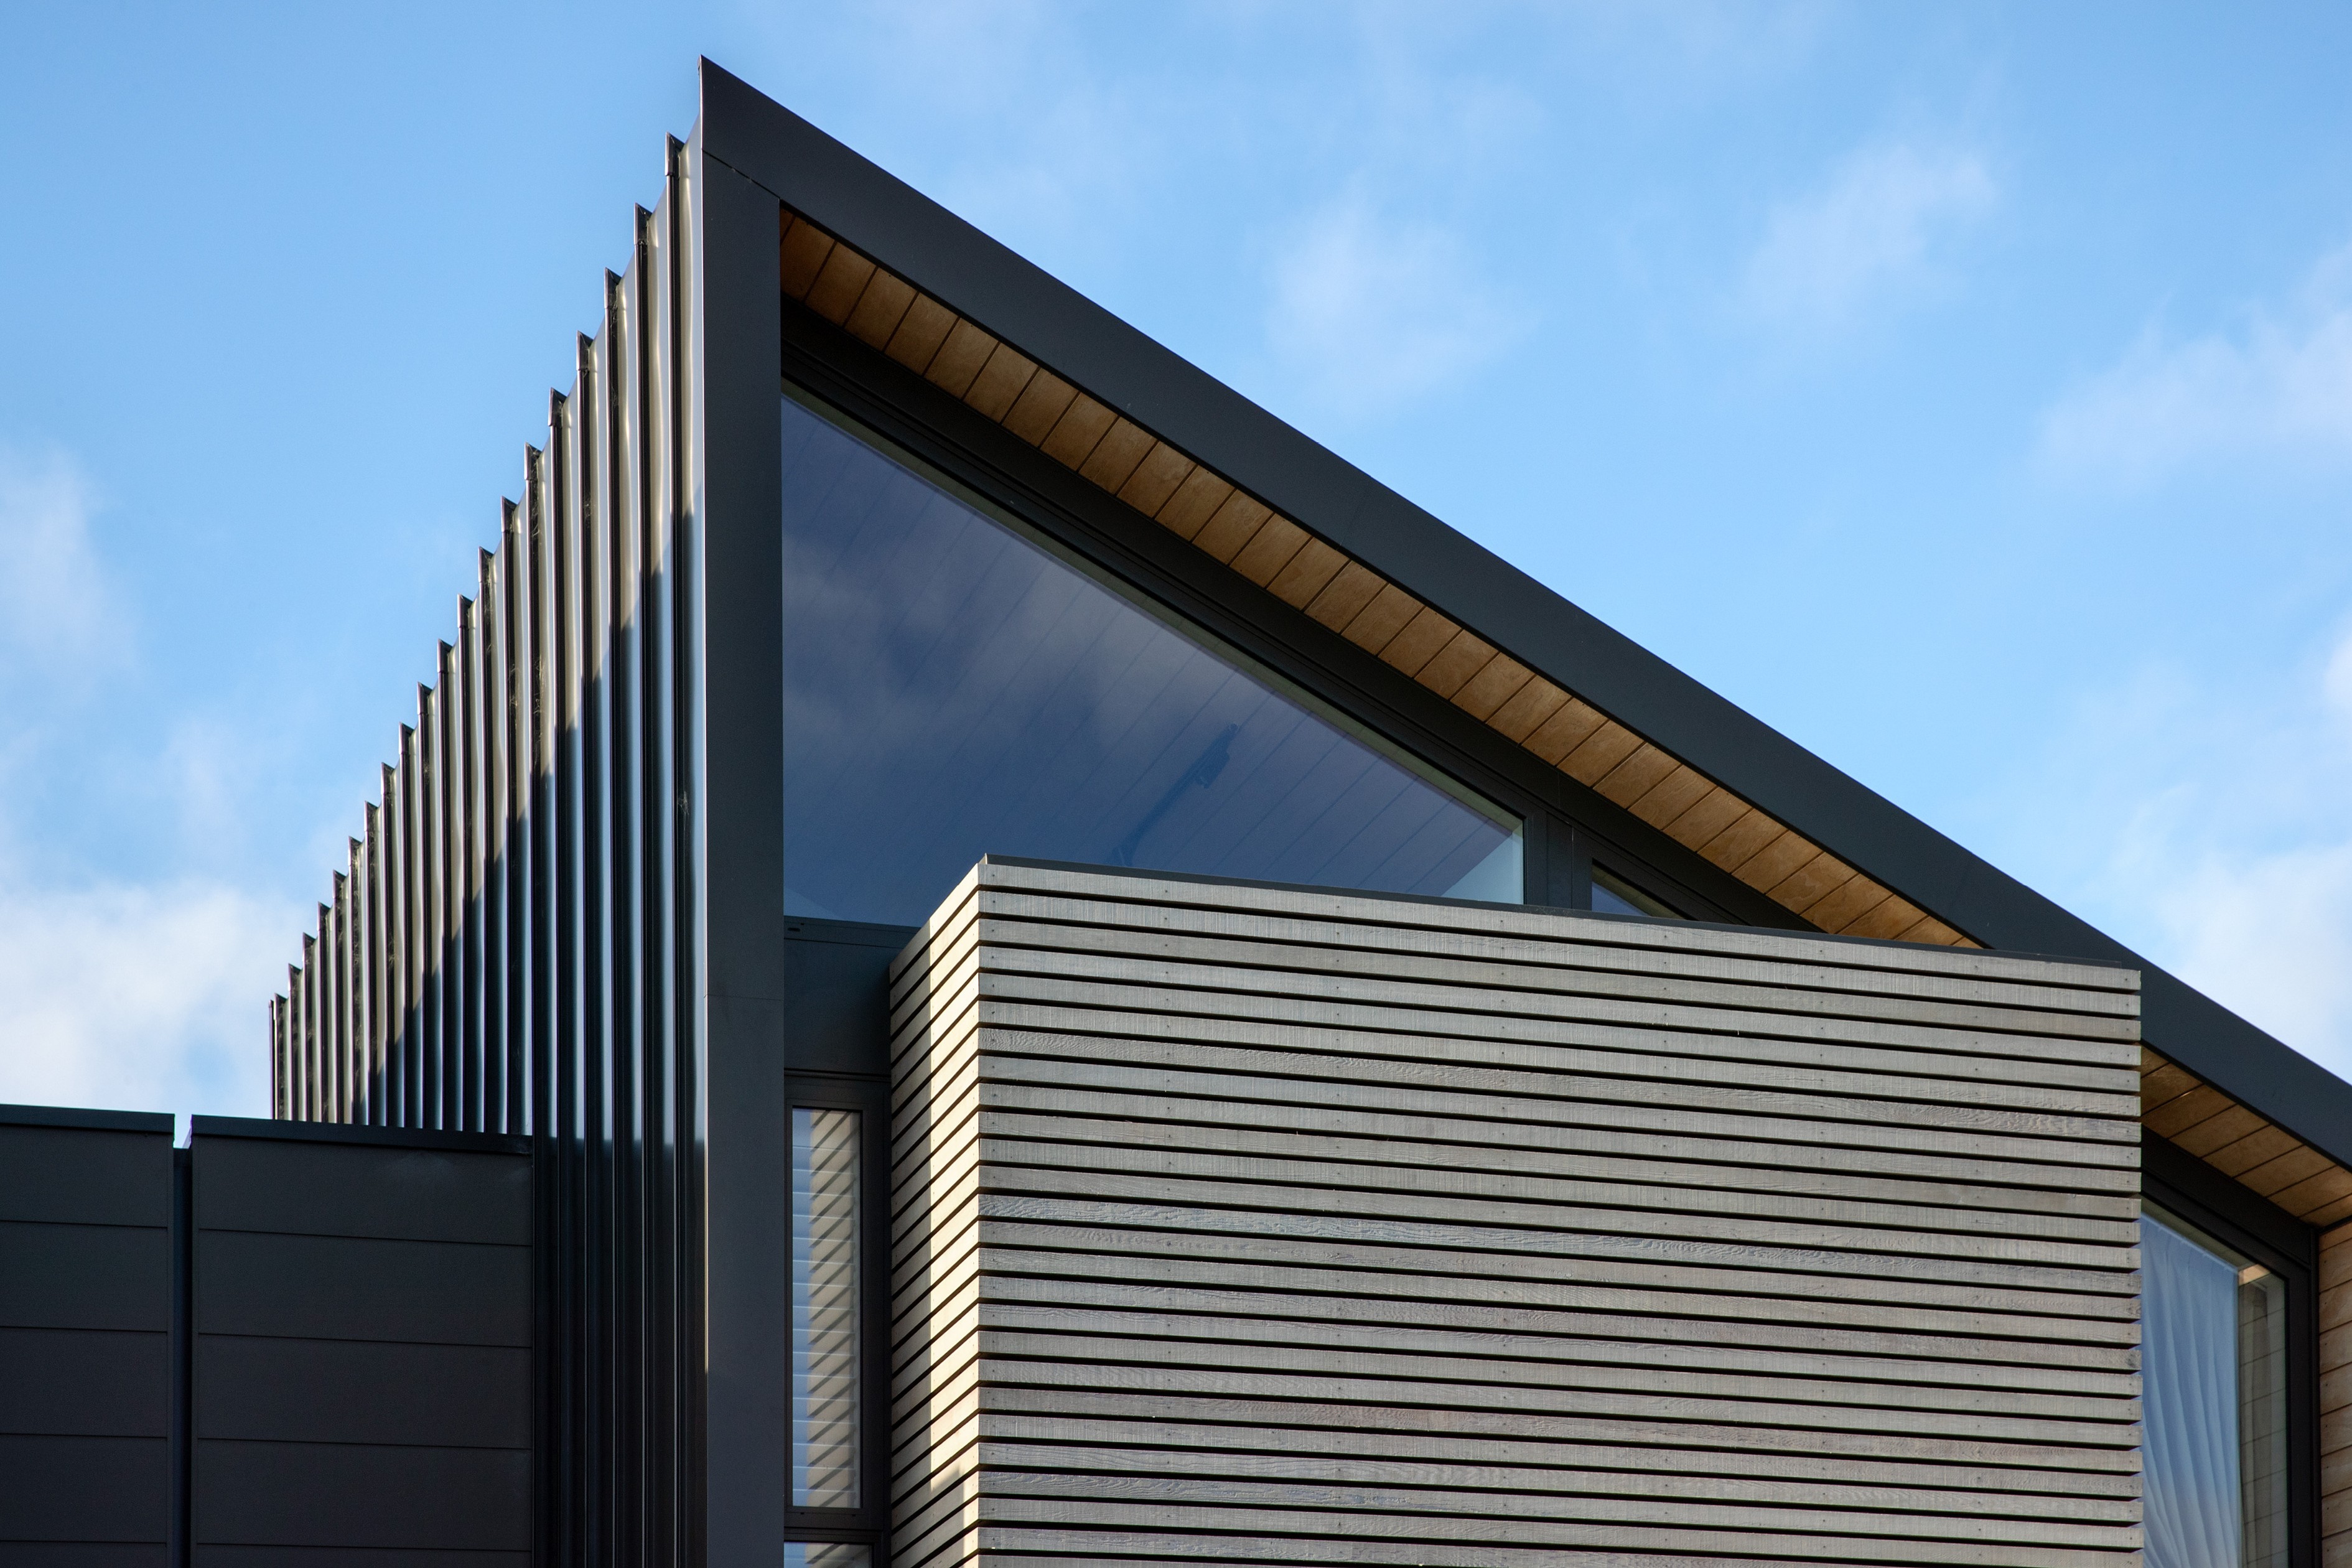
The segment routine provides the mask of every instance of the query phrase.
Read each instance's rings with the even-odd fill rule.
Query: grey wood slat
[[[1713,1070],[1666,1054],[1649,1054],[1647,1039],[1629,1041],[1637,1059],[1582,1051],[1564,1026],[1553,1039],[1551,1022],[1491,1016],[1457,1022],[1443,1015],[1341,1003],[1302,1002],[1295,1017],[1288,999],[1222,994],[1216,1011],[1195,1011],[1190,1004],[1210,994],[982,973],[982,1022],[1001,1034],[997,1048],[1012,1053],[1024,1031],[1047,1032],[1060,1048],[1076,1051],[1087,1035],[1106,1034],[1096,1048],[1139,1044],[1138,1035],[1155,1045],[1280,1058],[1283,1070],[1305,1077],[1361,1073],[1402,1080],[1444,1076],[1472,1082],[1523,1083],[1522,1092],[1551,1098],[1616,1099],[1634,1090],[1675,1104],[1800,1117],[1852,1114],[1853,1101],[1866,1101],[1878,1125],[1948,1128],[2076,1143],[2091,1141],[2137,1142],[2137,1100],[2078,1091],[2086,1114],[2007,1108],[1969,1093],[1926,1100],[1925,1081],[1851,1074]],[[1235,1025],[1313,1029],[1315,1044],[1264,1045],[1220,1027]],[[1532,1047],[1521,1052],[1476,1050],[1487,1027],[1513,1032],[1500,1043]],[[1422,1048],[1362,1037],[1392,1033],[1430,1037]],[[1137,1029],[1139,1012],[1150,1020]]]
[[[1891,1493],[1876,1488],[1769,1488],[1759,1495],[1722,1496],[1713,1481],[1677,1475],[1622,1476],[1601,1472],[1515,1475],[1485,1466],[1429,1467],[1270,1455],[1253,1462],[1229,1456],[1205,1466],[1198,1456],[1138,1448],[1087,1448],[993,1443],[982,1446],[974,1459],[997,1474],[969,1473],[903,1514],[908,1526],[919,1531],[925,1516],[991,1491],[1010,1484],[1029,1495],[1063,1498],[1162,1496],[1179,1501],[1215,1500],[1221,1506],[1306,1507],[1570,1521],[1642,1518],[1646,1499],[1698,1505],[1717,1527],[1840,1531],[1901,1536],[1923,1533],[1937,1539],[2123,1548],[2137,1544],[2139,1519],[2134,1504],[2079,1501],[2073,1516],[2025,1519],[1982,1513],[1958,1494]]]
[[[2107,984],[2085,987],[2037,977],[1995,978],[1893,967],[1812,963],[1795,958],[1634,945],[1620,941],[1625,926],[1555,910],[1538,919],[1554,922],[1528,932],[1473,931],[1406,921],[1370,923],[1270,909],[1244,911],[1202,905],[1118,901],[995,887],[979,889],[930,935],[922,952],[940,950],[971,921],[1129,933],[1145,940],[1199,940],[1283,949],[1362,953],[1367,959],[1487,965],[1561,978],[1558,984],[1607,983],[1806,992],[1855,998],[1859,1006],[1914,1003],[2097,1018],[2137,1017],[2140,1007],[2137,980],[2129,972],[2100,971]],[[911,947],[899,973],[915,983],[921,955]]]
[[[1982,1315],[1949,1321],[2015,1324],[2019,1332],[2042,1331],[2100,1343],[2137,1343],[2137,1304],[2130,1298],[2042,1293],[2015,1295],[1874,1279],[1522,1255],[1501,1252],[1468,1255],[1448,1248],[1397,1245],[1386,1238],[1334,1237],[1308,1233],[1306,1226],[1260,1223],[1247,1230],[1230,1223],[1223,1234],[1183,1222],[1147,1230],[1128,1225],[1125,1208],[1087,1205],[1088,1212],[1056,1225],[1054,1215],[985,1221],[972,1237],[955,1238],[958,1249],[1003,1245],[1094,1248],[1107,1253],[1223,1260],[1243,1266],[1315,1263],[1344,1270],[1370,1268],[1407,1272],[1444,1271],[1465,1278],[1694,1294],[1722,1300],[1746,1297],[1812,1302],[1826,1311],[1842,1306],[1884,1317],[1900,1312],[1904,1324],[1938,1311]],[[1215,1215],[1178,1211],[1179,1218],[1205,1221]]]
[[[1193,1369],[1276,1367],[1533,1389],[1582,1388],[1845,1407],[1899,1420],[1946,1414],[1960,1418],[2084,1424],[2071,1440],[2114,1440],[2090,1425],[2137,1423],[2140,1411],[2136,1377],[2092,1393],[1947,1384],[1926,1380],[1915,1363],[1792,1352],[1745,1352],[1717,1346],[1543,1339],[1527,1335],[1370,1329],[1355,1325],[1294,1324],[1236,1341],[1230,1320],[975,1302],[966,1313],[933,1321],[934,1346],[948,1364],[971,1348],[1006,1361],[1048,1356],[1118,1365],[1181,1364]],[[894,1397],[927,1381],[934,1363],[926,1361],[904,1369],[893,1382]]]
[[[1917,1213],[1902,1205],[1795,1199],[1688,1186],[1656,1186],[1487,1173],[1447,1167],[1381,1164],[1329,1160],[1309,1163],[1248,1153],[1076,1144],[987,1136],[978,1156],[989,1167],[1026,1167],[1041,1173],[1153,1174],[1199,1181],[1238,1181],[1265,1185],[1305,1185],[1496,1205],[1497,1213],[1526,1215],[1607,1210],[1624,1216],[1608,1228],[1629,1225],[1650,1234],[1710,1234],[1675,1226],[1773,1226],[1783,1242],[1809,1233],[1853,1238],[1830,1245],[1900,1247],[1931,1256],[1972,1256],[2075,1267],[2130,1268],[2134,1264],[2119,1256],[2138,1244],[2133,1226],[2124,1220],[2100,1224],[2101,1235],[2053,1237],[2004,1233],[1990,1225],[1954,1235],[1904,1223]]]
[[[1976,1162],[1979,1170],[2010,1167],[2017,1184],[2070,1184],[2075,1165],[2137,1171],[2138,1142],[2072,1142],[1971,1131],[1964,1126],[1924,1127],[1848,1121],[1801,1115],[1781,1097],[1786,1114],[1747,1112],[1736,1094],[1682,1094],[1677,1104],[1647,1103],[1630,1087],[1614,1096],[1538,1100],[1507,1091],[1403,1085],[1198,1068],[1186,1062],[1182,1047],[1150,1039],[1118,1042],[1024,1031],[1012,1043],[1024,1048],[990,1051],[988,1077],[993,1080],[1069,1088],[1118,1089],[1186,1094],[1206,1100],[1257,1100],[1277,1104],[1314,1103],[1349,1111],[1420,1112],[1492,1124],[1514,1136],[1520,1126],[1578,1124],[1690,1136],[1717,1135],[1918,1154]],[[1065,1038],[1082,1055],[1077,1060],[1045,1054]],[[969,1061],[958,1068],[977,1077]]]
[[[1246,1019],[1293,1032],[1275,1038],[1327,1040],[1326,1050],[1345,1051],[1350,1034],[1390,1037],[1354,1047],[1361,1054],[1396,1054],[1407,1059],[1486,1059],[1486,1042],[1513,1042],[1592,1053],[1597,1070],[1672,1076],[1671,1058],[1688,1057],[1684,1072],[1743,1061],[1751,1079],[1788,1075],[1790,1082],[1811,1081],[1816,1074],[1854,1073],[1870,1095],[2032,1107],[2056,1104],[2105,1115],[2136,1117],[2139,1061],[2136,1026],[2116,1041],[2036,1040],[2028,1060],[1984,1055],[1976,1036],[1907,1025],[1853,1024],[1781,1014],[1628,1003],[1582,1006],[1523,992],[1485,994],[1459,987],[1461,997],[1485,995],[1488,1005],[1472,1008],[1444,986],[1145,963],[1099,954],[1073,959],[1032,951],[992,948],[984,968],[971,946],[915,1011],[903,1006],[893,1031],[898,1059],[960,1021],[975,994],[1042,998],[1061,1005]]]
[[[1623,1049],[1639,1050],[1646,1038],[1693,1037],[1695,1058],[1746,1057],[1800,1047],[1880,1052],[1914,1052],[1931,1062],[1974,1060],[2008,1066],[2012,1088],[2035,1088],[2034,1077],[2018,1070],[2052,1058],[2069,1066],[2105,1068],[2105,1082],[2095,1086],[2057,1085],[2071,1096],[2122,1098],[2131,1090],[2138,1040],[2137,1020],[2117,1020],[2102,1027],[2104,1037],[2030,1037],[2037,1055],[2022,1058],[2007,1037],[1954,1018],[1886,1021],[1823,1009],[1778,1008],[1620,999],[1520,989],[1508,990],[1328,970],[1273,970],[1115,952],[1070,953],[992,944],[982,973],[1005,978],[1017,974],[1204,997],[1210,1009],[1223,996],[1281,1000],[1301,1006],[1444,1013],[1461,1035],[1476,1037],[1489,1020],[1576,1025],[1595,1043],[1625,1036]],[[1985,1075],[1955,1072],[1944,1088],[1954,1089]]]
[[[1715,1425],[1807,1427],[2042,1446],[2066,1444],[2129,1447],[2136,1444],[2137,1401],[2076,1399],[2081,1415],[2004,1414],[2001,1400],[1977,1400],[1981,1408],[1952,1408],[1963,1400],[1900,1399],[1908,1390],[1892,1390],[1873,1403],[1826,1380],[1521,1363],[1479,1369],[1441,1357],[1202,1342],[1087,1341],[1057,1334],[982,1330],[960,1340],[943,1333],[943,1361],[928,1382],[915,1381],[893,1397],[892,1424],[936,1400],[983,1360],[1007,1379],[1048,1378],[1098,1389],[1156,1385],[1161,1376],[1190,1391],[1205,1393],[1287,1385],[1329,1402],[1359,1397],[1364,1403],[1430,1402],[1544,1413],[1609,1414],[1652,1420],[1679,1415]]]
[[[2138,1171],[2072,1169],[2057,1173],[2073,1185],[2054,1189],[2009,1181],[2020,1168],[2001,1163],[1740,1139],[1521,1123],[1500,1127],[1419,1113],[1390,1113],[1271,1102],[1198,1101],[1180,1094],[1077,1085],[993,1084],[979,1086],[971,1114],[994,1110],[1164,1124],[1172,1128],[1249,1130],[1439,1147],[1449,1159],[1485,1161],[1500,1152],[1533,1158],[1643,1157],[1670,1161],[1693,1170],[1693,1183],[1714,1179],[1709,1173],[1723,1166],[1748,1168],[1754,1180],[1848,1183],[1893,1194],[1927,1188],[1916,1201],[1931,1209],[1962,1202],[1941,1192],[1961,1182],[2062,1212],[2137,1213]],[[1509,1144],[1496,1144],[1488,1134],[1507,1131]],[[1749,1178],[1745,1171],[1724,1181]]]
[[[1105,1498],[1082,1500],[982,1496],[970,1505],[974,1521],[1011,1534],[1011,1526],[1038,1527],[1022,1532],[1029,1547],[1106,1555],[1118,1549],[1077,1527],[1093,1524],[1115,1532],[1230,1531],[1250,1537],[1402,1541],[1554,1548],[1624,1547],[1628,1535],[1623,1524],[1405,1516],[1326,1507],[1204,1506],[1191,1498]],[[1973,1568],[2118,1568],[2136,1560],[2138,1531],[2131,1531],[2111,1548],[1958,1542],[1728,1528],[1710,1522],[1660,1524],[1641,1520],[1641,1542],[1660,1552],[1773,1555],[1802,1561],[1969,1566]],[[1003,1551],[983,1529],[979,1544],[984,1552]],[[1433,1562],[1425,1554],[1389,1559],[1397,1562]],[[897,1561],[911,1565],[922,1559],[911,1554]],[[1219,1542],[1220,1552],[1241,1543]]]
[[[1874,1279],[2013,1293],[2026,1310],[2029,1291],[2135,1298],[2137,1278],[2126,1268],[2105,1269],[2007,1262],[1995,1258],[1942,1258],[1832,1247],[1799,1237],[1675,1236],[1658,1229],[1633,1234],[1582,1228],[1575,1213],[1558,1215],[1558,1229],[1535,1223],[1534,1215],[1497,1215],[1483,1225],[1454,1205],[1307,1187],[1262,1187],[1235,1183],[1190,1183],[1172,1178],[1093,1173],[1081,1192],[1044,1173],[1007,1166],[989,1172],[990,1191],[977,1197],[980,1214],[1018,1218],[1048,1212],[1037,1205],[1123,1204],[1139,1220],[1156,1207],[1168,1224],[1181,1211],[1197,1228],[1318,1234],[1332,1238],[1401,1241],[1443,1248],[1542,1256],[1645,1260]]]
[[[1180,1418],[1137,1412],[1128,1419],[987,1413],[975,1416],[975,1435],[983,1441],[1132,1447],[1149,1443],[1175,1453],[1213,1456],[1222,1464],[1239,1455],[1291,1462],[1302,1456],[1419,1466],[1423,1468],[1464,1463],[1520,1472],[1546,1489],[1562,1489],[1561,1472],[1588,1475],[1576,1489],[1644,1489],[1660,1475],[1727,1489],[1725,1495],[1764,1497],[1792,1486],[1836,1486],[1906,1498],[1904,1507],[1965,1511],[2000,1510],[2016,1517],[2120,1519],[2141,1494],[2137,1477],[1976,1466],[1907,1464],[1873,1456],[1865,1459],[1754,1453],[1662,1444],[1644,1454],[1654,1469],[1628,1470],[1624,1434],[1612,1444],[1515,1440],[1488,1434],[1440,1436],[1356,1429],[1361,1410],[1348,1411],[1349,1429],[1310,1432],[1297,1426],[1247,1428],[1224,1422],[1187,1424]],[[1336,1426],[1342,1412],[1329,1412]]]
[[[1100,1390],[1047,1372],[1021,1384],[973,1384],[964,1397],[941,1403],[939,1421],[947,1428],[971,1426],[976,1441],[984,1422],[1018,1417],[1040,1420],[1055,1430],[1084,1418],[1158,1424],[1208,1422],[1276,1433],[1307,1451],[1326,1451],[1333,1441],[1471,1441],[1485,1448],[1515,1442],[1547,1449],[1586,1444],[1614,1453],[1698,1447],[1717,1469],[1735,1461],[1773,1466],[1842,1466],[1848,1479],[1865,1470],[1961,1467],[1987,1478],[1988,1489],[2009,1487],[2030,1492],[2072,1490],[2090,1495],[2137,1496],[2140,1458],[2129,1447],[2052,1447],[1930,1436],[1717,1425],[1702,1422],[1377,1402],[1336,1403],[1290,1386],[1253,1394],[1206,1394],[1146,1386]]]
[[[1906,1309],[1898,1329],[1874,1303],[1847,1304],[1786,1298],[1602,1288],[1587,1282],[1497,1279],[1455,1271],[1390,1272],[1351,1264],[1342,1272],[1309,1267],[1117,1252],[1030,1251],[1000,1242],[968,1247],[929,1278],[925,1302],[942,1302],[981,1279],[992,1299],[1080,1302],[1108,1291],[1121,1299],[1250,1300],[1284,1292],[1310,1293],[1321,1316],[1336,1320],[1481,1323],[1570,1317],[1586,1323],[1623,1323],[1628,1338],[1645,1324],[1654,1333],[1680,1333],[1730,1343],[1871,1346],[1875,1353],[2128,1372],[2137,1369],[2136,1337],[2128,1329],[2106,1341],[2078,1341],[2079,1322]]]
[[[1753,1347],[1718,1342],[1691,1342],[1447,1325],[1420,1325],[1301,1317],[1281,1321],[1241,1321],[1218,1314],[1089,1303],[1005,1302],[976,1292],[930,1317],[929,1335],[910,1344],[894,1370],[894,1388],[904,1390],[929,1377],[936,1357],[960,1353],[962,1339],[978,1331],[1035,1334],[1061,1333],[1107,1342],[1121,1336],[1286,1346],[1372,1355],[1455,1358],[1452,1375],[1467,1375],[1458,1360],[1486,1358],[1496,1363],[1616,1368],[1643,1367],[1821,1381],[1867,1381],[1875,1386],[1851,1395],[1849,1402],[1898,1407],[2013,1410],[2028,1414],[2107,1419],[2138,1397],[2137,1373],[2024,1366],[1998,1371],[1983,1364],[1822,1347]]]
[[[2023,1189],[1848,1177],[1713,1161],[1617,1158],[1585,1152],[1570,1157],[1549,1151],[1510,1147],[1423,1143],[1404,1140],[1220,1125],[1217,1152],[1328,1165],[1375,1161],[1409,1171],[1449,1169],[1591,1189],[1667,1189],[1685,1195],[1684,1201],[1730,1205],[1795,1204],[1791,1209],[1750,1210],[1812,1216],[1874,1215],[1912,1228],[2113,1241],[2137,1231],[2137,1199],[2121,1195],[2084,1195]],[[1202,1140],[1198,1126],[1081,1115],[982,1110],[959,1136],[1118,1150],[1139,1156],[1149,1151],[1195,1152]]]
[[[987,900],[957,941],[1042,952],[1105,955],[1171,964],[1228,966],[1255,971],[1328,973],[1522,993],[1656,1004],[1681,1010],[1708,1008],[1827,1015],[1943,1028],[1968,1027],[1992,1033],[2115,1040],[2138,1026],[2133,996],[2086,993],[2015,994],[2001,1001],[1984,1000],[1979,985],[1927,999],[1862,987],[1706,979],[1685,973],[1627,971],[1597,963],[1517,962],[1482,953],[1345,940],[1351,928],[1326,927],[1335,941],[1269,940],[1237,933],[1172,929],[1166,923],[1063,923],[1045,917],[1011,918],[988,911]],[[2060,1063],[2025,1056],[2004,1065],[2011,1071],[2066,1070]],[[2081,1079],[2084,1087],[2100,1087],[2097,1077]]]
[[[1643,1257],[1687,1262],[1758,1266],[2026,1289],[2132,1293],[2137,1248],[2077,1247],[2057,1258],[2021,1256],[2049,1244],[2015,1243],[1972,1251],[1944,1237],[1922,1236],[1909,1247],[1903,1233],[1664,1213],[1487,1202],[1479,1198],[1251,1182],[1242,1177],[1194,1179],[1180,1172],[1058,1171],[995,1164],[939,1189],[942,1208],[951,1210],[965,1185],[985,1184],[991,1196],[1145,1201],[1204,1209],[1264,1210],[1328,1218],[1334,1223],[1425,1222],[1452,1228],[1453,1246],[1593,1257]],[[912,1245],[935,1211],[914,1209],[895,1245]]]
[[[2069,1387],[2090,1391],[2137,1393],[2110,1386],[2115,1378],[2137,1379],[2137,1359],[2126,1348],[2022,1345],[2016,1342],[1827,1327],[1748,1323],[1595,1311],[1582,1305],[1555,1311],[1481,1301],[1433,1303],[1330,1293],[1340,1282],[1303,1270],[1283,1271],[1295,1289],[1310,1282],[1321,1288],[1313,1294],[1285,1294],[1276,1279],[1253,1279],[1248,1289],[1071,1279],[1060,1273],[1036,1279],[1007,1271],[1004,1254],[991,1250],[986,1273],[974,1272],[959,1289],[934,1294],[934,1316],[943,1314],[966,1290],[992,1304],[1174,1314],[1185,1317],[1265,1320],[1274,1324],[1381,1325],[1412,1330],[1559,1337],[1639,1345],[1653,1342],[1742,1351],[1774,1351],[1906,1364],[1926,1380],[1986,1386]],[[1237,1324],[1232,1333],[1255,1331]]]
[[[968,895],[960,887],[940,907],[950,908],[985,890],[1016,889],[1041,896],[1248,912],[1265,910],[1286,916],[1340,920],[1378,927],[1400,925],[1479,934],[1564,937],[1629,950],[1813,964],[1865,972],[1920,974],[2118,992],[2137,990],[2135,970],[2058,959],[2017,957],[1989,950],[1841,941],[1782,931],[1751,931],[1675,922],[1619,921],[1501,905],[1467,906],[1395,897],[1156,879],[1147,873],[1110,877],[1082,869],[1059,869],[992,863],[978,867]]]

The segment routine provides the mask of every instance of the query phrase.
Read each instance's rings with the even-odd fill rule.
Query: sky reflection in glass
[[[1517,903],[1523,894],[1517,821],[1315,710],[1268,675],[1198,639],[789,397],[783,401],[787,913],[908,924],[924,920],[966,868],[988,853]]]

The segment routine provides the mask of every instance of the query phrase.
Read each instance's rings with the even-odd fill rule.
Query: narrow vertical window
[[[2288,1559],[2286,1421],[2286,1289],[2278,1275],[2151,1204],[2142,1215],[2146,1568],[2285,1568]]]
[[[799,1107],[793,1114],[792,1228],[793,1300],[792,1330],[792,1500],[793,1507],[852,1509],[860,1507],[858,1385],[859,1316],[857,1226],[858,1112]],[[843,1547],[795,1546],[810,1563],[844,1564]]]

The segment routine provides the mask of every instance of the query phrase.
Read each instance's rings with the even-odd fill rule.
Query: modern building
[[[137,1231],[146,1294],[71,1377],[169,1390],[79,1436],[64,1394],[11,1425],[18,1474],[100,1475],[73,1440],[146,1443],[107,1482],[153,1502],[143,1556],[1,1510],[0,1561],[345,1564],[1429,1563],[1465,1568],[1672,1568],[1774,1563],[2280,1568],[2352,1560],[2351,1089],[1628,641],[719,68],[704,64],[700,121],[668,165],[520,489],[270,1021],[276,1122],[200,1122],[176,1157],[154,1124],[28,1112],[0,1123],[0,1170],[112,1170],[106,1181],[0,1181],[6,1237]],[[0,1274],[0,1342],[26,1367],[96,1327]]]

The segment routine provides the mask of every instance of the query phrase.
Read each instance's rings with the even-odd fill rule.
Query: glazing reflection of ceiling
[[[785,400],[786,873],[789,913],[905,923],[919,921],[976,858],[990,853],[1512,902],[1522,896],[1518,832],[1509,816],[1342,727],[1230,653],[1213,648],[798,403]]]

